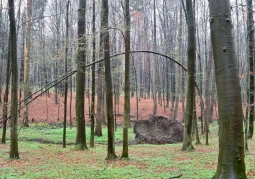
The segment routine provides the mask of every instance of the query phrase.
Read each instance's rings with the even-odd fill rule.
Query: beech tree
[[[129,4],[129,0],[125,0],[125,6],[124,10],[125,18],[125,86],[124,111],[124,115],[123,134],[123,146],[122,157],[124,158],[128,158],[128,124],[130,120],[130,23]]]
[[[78,44],[77,65],[76,86],[76,127],[77,131],[76,138],[76,148],[82,150],[87,149],[86,140],[85,125],[84,104],[85,106],[84,97],[85,77],[85,66],[86,60],[85,62],[86,57],[85,44],[85,22],[86,4],[86,0],[79,0],[78,19]]]
[[[152,78],[153,86],[152,90],[153,104],[153,115],[156,115],[157,113],[157,99],[156,94],[157,96],[157,89],[158,91],[157,87],[158,81],[157,83],[158,79],[157,81],[158,73],[158,66],[157,59],[156,55],[154,55],[152,66],[153,77]],[[156,37],[156,0],[154,0],[153,3],[153,17],[154,21],[153,28],[153,50],[156,51],[157,44]]]
[[[247,90],[247,102],[249,105],[249,123],[248,138],[250,138],[250,140],[253,136],[254,126],[254,30],[253,11],[252,0],[247,0],[247,31],[248,51],[248,71],[247,78],[250,80],[247,80],[249,88]]]
[[[186,151],[194,149],[193,145],[192,144],[192,138],[191,134],[193,117],[194,104],[195,100],[194,98],[195,96],[195,82],[194,84],[195,78],[195,59],[196,52],[195,47],[196,49],[195,34],[195,21],[192,0],[186,0],[186,8],[187,12],[186,17],[187,17],[188,35],[188,50],[188,63],[187,70],[188,86],[186,98],[186,109],[184,125],[184,136],[182,150]]]
[[[234,42],[232,33],[231,10],[230,0],[220,0],[222,1],[209,0],[210,16],[211,37],[212,41],[214,59],[217,90],[218,95],[219,125],[219,150],[217,170],[215,175],[213,177],[214,179],[233,178],[240,178],[244,179],[247,178],[245,170],[244,151],[243,122],[242,109],[242,105],[237,65],[237,60],[235,55]]]
[[[8,101],[10,81],[11,72],[10,67],[11,64],[10,59],[11,61],[10,56],[10,39],[8,45],[9,47],[8,52],[7,63],[6,70],[6,74],[5,91],[4,96],[3,113],[3,118],[4,122],[3,123],[3,127],[1,143],[4,144],[6,143],[6,133],[7,125],[8,109]]]
[[[95,117],[95,64],[93,64],[91,68],[92,68],[92,87],[91,104],[91,110],[90,114],[91,122],[91,129],[90,142],[90,146],[93,147],[94,147],[94,137],[95,131],[94,133]],[[92,45],[92,60],[95,61],[96,55],[96,46],[95,31],[96,33],[95,20],[96,16],[95,11],[95,0],[93,0],[92,9],[92,30],[93,34]]]
[[[104,108],[104,81],[103,76],[104,70],[104,62],[102,61],[103,62],[99,62],[97,73],[98,78],[97,81],[97,101],[96,118],[96,122],[95,135],[98,136],[102,136],[102,127]],[[101,6],[100,23],[100,30],[99,49],[99,57],[103,57],[103,30],[104,26],[103,17],[104,15],[103,10],[103,6]]]
[[[107,160],[112,160],[116,158],[115,149],[114,123],[113,108],[113,104],[112,81],[111,74],[110,57],[110,53],[109,34],[109,24],[108,17],[109,11],[108,4],[108,0],[102,0],[102,5],[103,21],[103,25],[104,51],[105,72],[106,92],[107,117],[108,137],[108,141]]]
[[[67,113],[67,100],[68,86],[68,82],[66,78],[65,82],[64,93],[64,114],[63,131],[63,148],[66,148],[66,129]],[[69,28],[69,6],[70,2],[69,0],[67,1],[66,10],[66,39],[65,56],[65,60],[64,64],[65,62],[64,68],[65,74],[67,74],[67,70],[68,66],[67,68],[68,54],[68,45],[69,31],[68,26]]]
[[[26,127],[29,127],[28,120],[28,104],[27,106],[29,95],[29,82],[30,62],[29,57],[30,59],[30,36],[31,12],[31,6],[32,0],[27,0],[26,5],[26,25],[25,42],[24,59],[24,94],[25,104],[26,106],[24,112],[24,124],[22,124]]]
[[[12,76],[11,81],[12,79],[11,94],[11,122],[10,127],[11,133],[10,140],[10,158],[13,159],[17,159],[19,158],[18,145],[17,131],[18,107],[18,75],[17,54],[17,41],[16,30],[15,17],[14,0],[8,0],[9,6],[10,35],[10,50],[11,68]]]

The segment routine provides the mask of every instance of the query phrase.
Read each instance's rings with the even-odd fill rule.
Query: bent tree
[[[219,147],[218,164],[216,173],[213,177],[214,179],[233,178],[240,178],[244,179],[247,178],[245,171],[244,150],[243,125],[242,118],[242,112],[241,97],[236,58],[234,48],[234,40],[232,34],[231,11],[230,0],[220,0],[222,1],[209,0],[210,16],[211,37],[213,49],[215,68],[215,73],[218,97],[219,119]]]

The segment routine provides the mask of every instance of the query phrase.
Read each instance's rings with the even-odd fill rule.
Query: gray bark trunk
[[[13,0],[9,0],[9,11],[10,31],[10,54],[12,70],[12,78],[11,97],[11,121],[10,128],[11,132],[10,143],[10,157],[11,159],[15,159],[19,158],[18,145],[17,129],[18,109],[18,73],[17,54],[17,41],[16,32],[15,17],[14,2]]]
[[[231,11],[230,0],[225,0],[217,1],[213,0],[209,0],[210,16],[211,36],[213,49],[215,69],[218,98],[219,122],[219,147],[218,164],[216,173],[213,177],[214,179],[233,178],[240,178],[244,179],[247,178],[245,170],[244,151],[244,146],[242,112],[241,95],[238,75],[237,62],[234,47],[234,40],[232,34]]]
[[[77,130],[76,139],[76,148],[80,150],[82,150],[87,149],[86,140],[85,123],[84,108],[85,104],[84,99],[85,76],[85,61],[86,57],[85,44],[85,36],[84,38],[85,32],[85,20],[86,4],[86,0],[80,0],[79,2],[78,17],[79,17],[78,22],[78,40],[79,38],[78,45],[77,65],[76,86],[76,126]]]
[[[188,33],[188,69],[187,67],[188,75],[188,85],[186,99],[186,111],[184,125],[184,136],[182,150],[186,151],[193,150],[194,148],[192,144],[192,138],[191,134],[192,130],[193,112],[194,104],[195,101],[194,98],[195,82],[194,84],[195,76],[195,57],[196,53],[195,49],[196,45],[195,40],[195,23],[193,7],[192,0],[186,0],[186,6],[188,18],[187,17]]]

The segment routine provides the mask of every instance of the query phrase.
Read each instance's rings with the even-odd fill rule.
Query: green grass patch
[[[191,152],[185,152],[181,151],[182,144],[152,145],[146,144],[129,146],[129,160],[119,158],[114,161],[106,161],[107,149],[107,128],[103,127],[103,137],[95,137],[95,148],[90,148],[87,150],[81,151],[75,150],[74,144],[75,142],[76,129],[67,128],[67,148],[63,149],[61,144],[63,129],[58,126],[53,126],[43,123],[31,125],[29,128],[22,128],[19,133],[19,144],[20,160],[9,160],[9,128],[7,135],[7,145],[0,145],[0,178],[12,179],[21,178],[27,179],[42,178],[69,178],[85,178],[100,179],[139,178],[143,179],[152,178],[170,178],[182,174],[181,179],[196,179],[211,178],[216,171],[218,154],[218,146],[217,123],[210,126],[211,133],[209,139],[209,146],[204,145],[205,138],[202,135],[200,139],[203,144],[199,145],[194,145],[195,150]],[[246,156],[246,167],[249,178],[255,178],[255,149],[254,140],[249,140],[249,147],[250,151]],[[122,128],[118,128],[116,132],[116,142],[122,142]],[[134,140],[135,136],[133,129],[129,129],[129,140]],[[122,146],[116,146],[116,155],[121,156],[122,150]],[[86,127],[87,146],[88,145],[90,136],[90,128]],[[1,134],[3,129],[0,129]]]

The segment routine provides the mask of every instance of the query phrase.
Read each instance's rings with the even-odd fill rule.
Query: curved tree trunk
[[[219,120],[219,150],[217,171],[213,178],[215,179],[232,178],[240,178],[245,179],[247,178],[245,170],[244,151],[243,122],[241,95],[238,75],[237,62],[234,47],[234,40],[232,35],[231,12],[230,0],[220,0],[222,1],[209,0],[210,16],[211,36],[213,49],[215,69],[217,89],[218,98]]]

